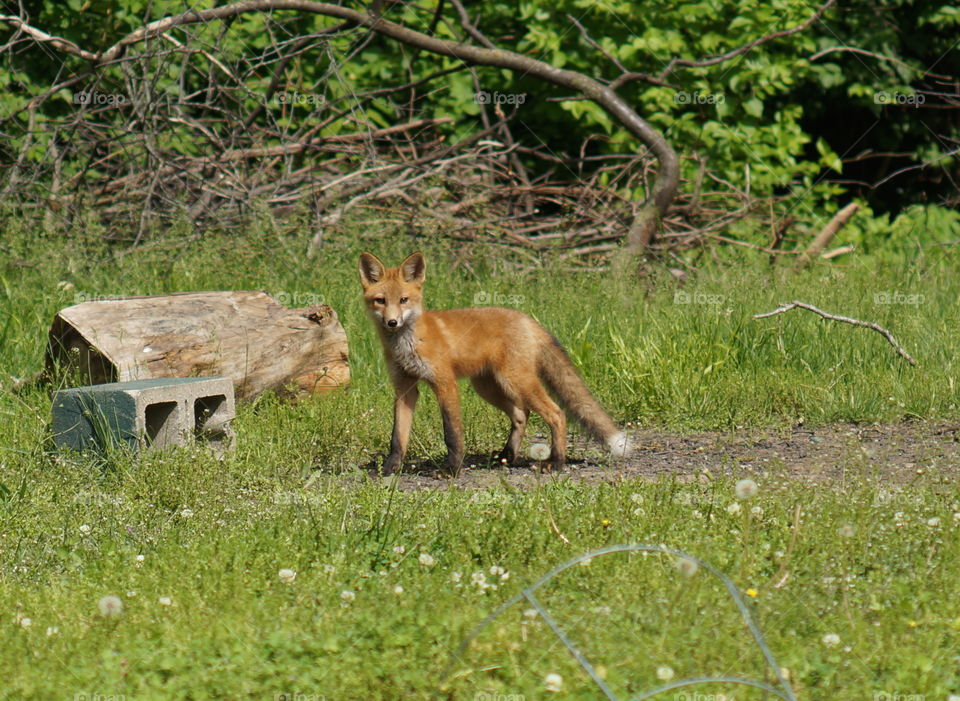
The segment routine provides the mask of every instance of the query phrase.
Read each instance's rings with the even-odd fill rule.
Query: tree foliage
[[[668,138],[682,158],[688,191],[702,168],[708,173],[705,189],[721,184],[759,197],[780,196],[780,215],[820,220],[852,197],[863,198],[870,211],[895,215],[915,203],[957,204],[960,173],[956,162],[959,58],[952,46],[960,8],[931,1],[893,0],[882,8],[861,0],[830,7],[804,30],[773,38],[726,60],[706,60],[805,23],[819,10],[816,3],[779,0],[753,5],[721,0],[688,3],[572,0],[468,3],[471,22],[495,45],[612,82],[628,70],[634,78],[620,82],[617,91]],[[530,147],[558,157],[636,153],[636,140],[597,105],[525,76],[487,67],[464,71],[456,60],[422,53],[362,29],[331,32],[338,22],[325,16],[280,13],[247,15],[148,40],[149,59],[137,62],[119,60],[43,102],[31,119],[24,106],[54,85],[89,68],[80,58],[32,41],[9,44],[0,61],[0,126],[7,137],[0,147],[3,162],[48,163],[51,147],[69,151],[71,139],[107,138],[112,129],[141,118],[134,101],[186,94],[193,96],[180,124],[157,129],[157,147],[199,157],[208,149],[242,145],[243,134],[231,134],[236,144],[216,144],[198,136],[195,121],[215,121],[220,110],[239,110],[278,134],[328,122],[319,133],[329,135],[391,125],[416,117],[447,117],[450,140],[481,130],[491,111],[515,112],[509,126],[513,137]],[[34,0],[23,3],[32,25],[91,50],[103,49],[151,19],[227,3],[177,0]],[[451,5],[438,0],[385,4],[384,17],[441,38],[468,40]],[[123,106],[89,104],[105,127],[100,135],[71,122],[78,94],[123,94],[134,78],[142,91]],[[203,101],[212,84],[234,79],[239,87],[228,106]],[[64,158],[61,177],[97,174],[97,160]],[[861,218],[851,231],[865,243],[882,235],[884,219]],[[584,175],[527,154],[525,164],[535,173],[554,167],[556,176],[575,181]],[[445,68],[453,71],[404,92],[370,96],[384,86],[419,82]],[[611,173],[603,177],[613,187],[627,187]],[[636,200],[640,191],[623,193]]]

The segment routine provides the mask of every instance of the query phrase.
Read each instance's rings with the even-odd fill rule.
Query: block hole
[[[179,404],[175,401],[161,402],[147,405],[145,409],[145,430],[148,445],[160,448],[178,444],[178,432]]]
[[[215,448],[219,446],[226,447],[230,440],[229,421],[232,417],[226,414],[227,400],[225,395],[221,394],[197,398],[194,403],[194,419],[195,435],[198,440],[213,444]]]

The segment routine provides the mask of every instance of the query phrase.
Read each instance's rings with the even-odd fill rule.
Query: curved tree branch
[[[509,69],[522,75],[528,75],[580,93],[598,104],[626,128],[650,150],[658,160],[660,167],[652,190],[640,209],[628,235],[628,247],[635,251],[651,242],[659,220],[663,216],[676,194],[679,178],[679,158],[662,134],[644,119],[611,88],[592,78],[577,72],[558,68],[538,60],[508,50],[464,44],[429,36],[377,16],[332,4],[307,0],[244,0],[232,4],[165,17],[149,23],[125,36],[106,50],[96,53],[87,51],[70,42],[50,35],[25,23],[20,17],[0,14],[0,20],[14,26],[39,41],[96,64],[103,64],[117,59],[130,47],[179,26],[233,18],[245,13],[290,10],[325,15],[361,26],[421,50],[458,59],[471,64]]]

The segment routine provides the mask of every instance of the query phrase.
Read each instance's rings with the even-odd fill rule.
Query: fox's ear
[[[385,272],[385,267],[381,261],[374,255],[367,253],[362,253],[359,262],[359,271],[361,282],[364,288],[365,288],[383,279]]]
[[[419,251],[407,257],[399,266],[404,280],[411,283],[423,283],[425,279],[425,261],[423,256]]]

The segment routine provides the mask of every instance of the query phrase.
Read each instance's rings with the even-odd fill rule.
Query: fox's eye
[[[382,297],[378,297],[374,300],[376,304],[380,304],[381,305],[385,304],[386,299]]]
[[[408,302],[409,298],[407,297],[401,297],[400,300],[400,304],[405,304]]]

